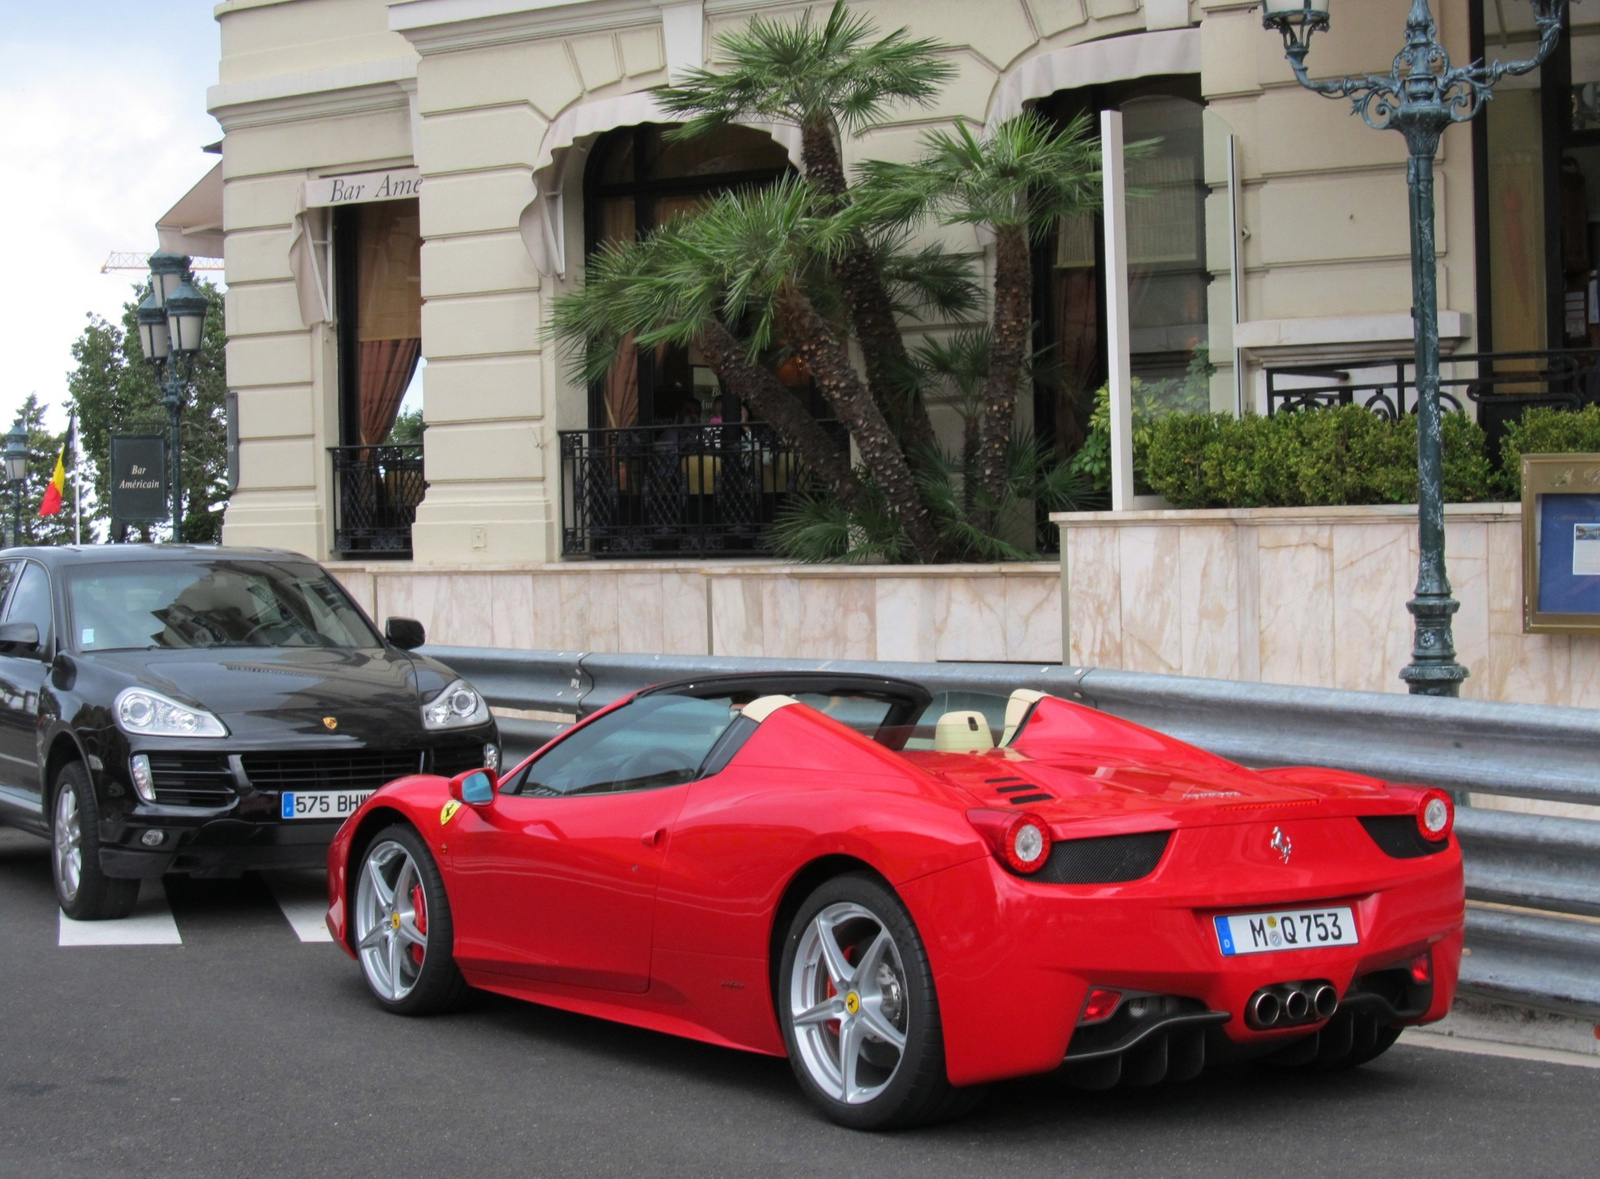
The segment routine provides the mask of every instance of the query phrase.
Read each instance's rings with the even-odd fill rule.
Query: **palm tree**
[[[927,106],[955,75],[955,67],[937,56],[945,47],[933,39],[911,39],[904,27],[877,39],[871,22],[848,12],[843,0],[837,0],[826,22],[818,28],[809,11],[797,22],[783,22],[754,16],[744,29],[723,34],[717,40],[722,65],[718,70],[696,69],[656,93],[658,101],[669,112],[687,117],[678,134],[687,138],[737,121],[788,122],[800,128],[805,175],[823,199],[822,209],[835,208],[848,201],[848,186],[840,148],[840,133],[856,134],[880,121],[896,102]],[[898,436],[911,441],[913,452],[932,446],[933,434],[919,390],[908,378],[911,367],[879,258],[865,234],[857,234],[831,260],[842,299],[863,354],[869,393]]]
[[[868,163],[864,199],[876,203],[878,216],[910,220],[926,209],[944,225],[967,224],[984,227],[993,234],[996,249],[992,321],[988,337],[987,371],[980,395],[981,411],[977,423],[976,464],[980,486],[990,499],[1000,499],[1007,480],[1007,453],[1015,420],[1016,394],[1028,366],[1032,311],[1032,268],[1030,244],[1047,233],[1059,220],[1098,208],[1101,189],[1098,142],[1090,137],[1088,116],[1080,116],[1060,131],[1041,115],[1030,111],[1001,123],[981,141],[963,124],[954,131],[925,134],[922,155],[913,164]]]

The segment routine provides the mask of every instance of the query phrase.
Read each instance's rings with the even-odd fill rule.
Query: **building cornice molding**
[[[407,38],[422,56],[598,32],[611,32],[633,27],[661,24],[663,9],[681,6],[683,0],[472,0],[404,0],[389,7],[389,28]]]
[[[353,64],[349,66],[221,84],[208,88],[207,108],[227,132],[235,129],[315,118],[367,113],[392,109],[407,110],[415,84],[418,58],[409,56]]]
[[[247,103],[211,107],[210,112],[227,134],[244,129],[319,119],[391,112],[410,118],[411,95],[396,82],[337,91],[296,95]]]

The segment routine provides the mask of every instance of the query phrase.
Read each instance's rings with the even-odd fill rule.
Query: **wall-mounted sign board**
[[[305,181],[305,207],[329,207],[389,200],[415,199],[420,195],[422,176],[418,168],[407,167]]]
[[[1522,456],[1524,585],[1524,631],[1528,633],[1600,632],[1600,454],[1526,455]]]

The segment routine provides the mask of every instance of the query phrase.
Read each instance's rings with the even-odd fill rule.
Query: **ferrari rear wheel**
[[[908,913],[893,892],[871,876],[847,875],[825,882],[804,903],[790,926],[780,969],[778,1007],[791,1063],[805,1093],[834,1121],[856,1129],[888,1129],[936,1121],[964,1111],[981,1097],[981,1091],[954,1089],[947,1081],[937,998],[926,952]]]
[[[368,846],[360,866],[353,908],[354,945],[366,982],[381,1006],[402,1015],[427,1015],[452,1010],[463,1000],[468,988],[453,959],[453,927],[448,900],[437,866],[422,839],[408,826],[394,825],[378,833]]]

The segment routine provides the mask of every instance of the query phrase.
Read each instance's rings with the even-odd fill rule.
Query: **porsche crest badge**
[[[325,728],[331,731],[338,729],[338,721],[336,717],[330,716],[326,716],[322,718],[322,722]]]

